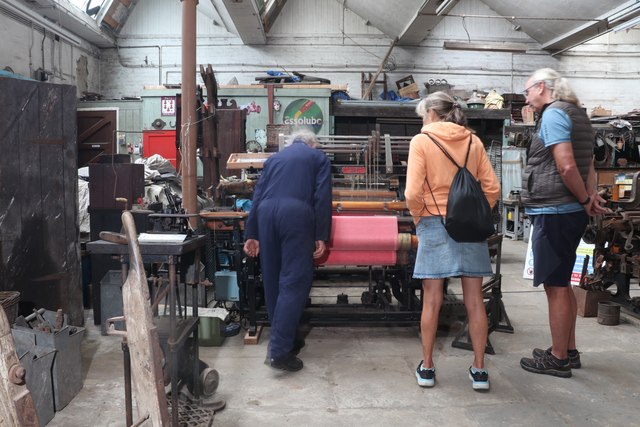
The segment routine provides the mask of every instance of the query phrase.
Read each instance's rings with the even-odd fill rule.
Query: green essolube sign
[[[313,101],[308,99],[298,99],[291,102],[286,108],[283,114],[283,123],[285,124],[310,128],[313,132],[318,133],[323,124],[323,116],[321,108]]]

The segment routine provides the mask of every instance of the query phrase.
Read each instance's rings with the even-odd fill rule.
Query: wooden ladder
[[[365,100],[365,95],[367,89],[371,83],[374,77],[372,73],[367,73],[361,72],[361,98]],[[383,99],[387,100],[387,92],[388,94],[387,85],[387,78],[386,73],[383,73],[378,76],[381,76],[381,79],[376,79],[373,85],[383,85]],[[371,100],[373,99],[373,95],[371,90],[366,99]]]

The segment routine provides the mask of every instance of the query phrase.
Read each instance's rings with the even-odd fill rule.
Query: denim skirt
[[[439,216],[422,217],[416,227],[416,232],[419,243],[413,273],[413,278],[420,279],[435,279],[460,276],[473,277],[489,276],[493,275],[487,242],[460,243],[452,239],[447,232]]]

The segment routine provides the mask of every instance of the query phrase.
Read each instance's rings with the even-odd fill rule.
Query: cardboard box
[[[417,83],[412,83],[399,89],[399,94],[401,97],[410,98],[414,98],[414,99],[418,97],[419,89]]]
[[[592,117],[604,117],[611,116],[612,114],[612,110],[603,108],[602,106],[599,106],[592,109],[591,114]]]

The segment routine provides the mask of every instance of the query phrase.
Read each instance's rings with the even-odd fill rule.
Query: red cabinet
[[[178,170],[181,160],[180,152],[176,149],[176,130],[169,130],[165,131],[143,131],[143,143],[144,157],[147,158],[157,153],[172,163],[173,166]]]

